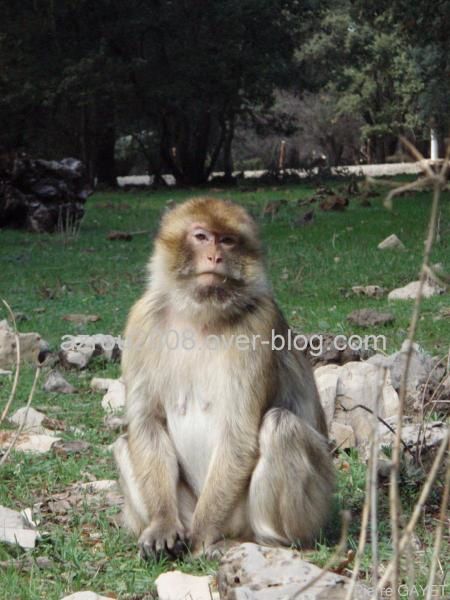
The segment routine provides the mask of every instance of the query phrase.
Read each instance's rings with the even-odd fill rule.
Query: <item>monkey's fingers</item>
[[[167,551],[169,555],[175,559],[178,559],[189,551],[190,543],[187,537],[181,536],[177,534],[177,537],[172,545],[167,544]]]
[[[160,560],[165,557],[171,559],[175,559],[179,557],[188,550],[188,543],[183,530],[173,530],[165,531],[159,530],[150,526],[141,535],[138,544],[141,558],[145,560],[153,559],[154,560]]]

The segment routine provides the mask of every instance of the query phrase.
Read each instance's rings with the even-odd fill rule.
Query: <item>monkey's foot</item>
[[[157,523],[153,523],[142,532],[139,538],[138,543],[140,554],[143,559],[159,559],[166,557],[173,559],[177,559],[189,550],[189,543],[184,529],[181,525],[177,526],[167,526]]]

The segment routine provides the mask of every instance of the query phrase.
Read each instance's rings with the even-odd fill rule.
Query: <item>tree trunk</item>
[[[234,117],[232,117],[229,122],[227,126],[225,135],[224,140],[223,150],[224,170],[224,177],[225,181],[229,182],[233,182],[233,174],[234,168],[232,152],[232,144],[234,136]]]
[[[94,180],[94,170],[92,144],[92,139],[90,123],[90,115],[92,112],[90,105],[84,105],[81,110],[81,131],[80,136],[81,158],[85,166],[87,179],[93,186]]]
[[[117,186],[117,179],[115,159],[115,133],[114,110],[113,106],[111,102],[101,100],[96,102],[96,146],[94,166],[94,173],[98,183],[104,185],[115,187]]]
[[[369,162],[374,163],[381,164],[385,162],[384,138],[378,136],[370,138],[369,143],[369,153],[370,157]]]
[[[95,175],[99,184],[115,187],[117,186],[115,156],[115,131],[114,127],[109,127],[103,131],[97,139],[97,143],[95,161]]]

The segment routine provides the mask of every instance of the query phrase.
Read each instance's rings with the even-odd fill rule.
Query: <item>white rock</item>
[[[356,405],[362,405],[374,412],[382,382],[383,372],[380,366],[390,367],[391,361],[379,365],[374,361],[350,362],[343,365],[329,364],[315,369],[314,374],[330,434],[336,441],[338,445],[342,443],[344,448],[353,446],[367,443],[373,428],[373,418],[369,412]],[[379,398],[378,415],[383,418],[397,414],[399,403],[398,395],[391,383],[389,372]],[[344,408],[353,410],[345,411]]]
[[[71,394],[77,392],[76,388],[67,381],[57,369],[50,372],[45,383],[43,387],[44,391],[48,392],[52,392],[65,393]]]
[[[102,391],[106,392],[108,391],[111,384],[117,380],[109,378],[101,378],[95,377],[91,380],[90,387],[91,389],[95,391]]]
[[[110,360],[120,357],[123,347],[123,339],[120,337],[115,337],[111,335],[98,333],[93,335],[67,335],[63,336],[61,346],[61,352],[63,355],[68,352],[77,352],[85,355],[90,359],[95,353],[95,356],[101,355]]]
[[[221,600],[283,600],[297,598],[307,600],[344,600],[348,591],[349,579],[331,572],[326,572],[316,583],[311,585],[304,593],[299,595],[300,590],[314,578],[322,572],[320,568],[302,559],[300,553],[291,549],[262,547],[256,544],[246,543],[232,549],[226,553],[221,562],[218,574],[218,586]],[[352,596],[352,600],[368,600],[371,596],[370,591],[357,583]]]
[[[357,295],[362,295],[370,297],[382,297],[385,293],[385,289],[378,285],[370,285],[364,286],[358,285],[360,286],[352,286],[352,291]]]
[[[108,597],[101,595],[91,591],[80,591],[60,599],[63,600],[113,600],[112,597]]]
[[[12,376],[12,372],[13,371],[9,370],[0,369],[0,376],[6,376],[10,377]]]
[[[91,336],[93,340],[95,345],[101,347],[103,353],[107,360],[113,360],[114,354],[117,350],[121,350],[121,339],[108,334],[96,334]]]
[[[86,368],[92,356],[94,350],[86,350],[82,351],[84,352],[71,350],[66,351],[62,351],[61,354],[63,361],[69,365],[81,370],[82,369]]]
[[[404,245],[397,236],[396,234],[392,234],[386,238],[381,242],[378,245],[378,249],[384,250],[387,249],[404,249],[405,247]]]
[[[0,322],[0,369],[7,369],[15,364],[17,356],[16,351],[16,338],[13,330],[5,319]],[[49,347],[46,341],[42,340],[38,333],[19,333],[20,355],[21,362],[29,362],[36,363],[40,352],[47,351]]]
[[[419,293],[420,281],[414,281],[403,287],[392,290],[388,295],[388,300],[415,300]],[[425,281],[422,291],[422,298],[428,298],[437,295],[442,294],[445,290],[434,284],[430,281]]]
[[[450,375],[449,373],[441,382],[441,395],[445,396],[446,397],[450,396]]]
[[[334,418],[335,409],[336,393],[340,366],[333,364],[329,364],[317,368],[314,372],[314,376],[319,393],[321,403],[324,410],[327,424],[329,428]]]
[[[54,443],[62,438],[43,434],[25,433],[21,433],[18,438],[14,446],[14,450],[33,453],[44,453],[49,451]],[[15,431],[0,431],[0,449],[5,450],[8,448],[12,440],[15,435]]]
[[[413,343],[411,353],[408,375],[407,388],[409,392],[414,392],[418,386],[425,383],[430,379],[430,383],[437,384],[443,376],[443,370],[436,366],[436,360],[425,352],[418,344]],[[369,358],[367,362],[373,364],[389,368],[390,372],[391,383],[396,390],[399,390],[405,366],[410,345],[409,340],[405,340],[399,352],[393,354],[387,357],[377,354]]]
[[[98,480],[90,482],[82,483],[78,484],[79,489],[85,490],[90,494],[101,492],[110,491],[118,491],[119,489],[118,482],[115,480]]]
[[[440,445],[446,434],[448,427],[446,424],[440,421],[434,421],[424,424],[416,423],[403,425],[401,435],[402,440],[410,449],[420,444],[422,451],[430,449]],[[395,435],[380,424],[379,428],[380,436],[380,447],[389,446],[394,443]],[[394,427],[397,428],[397,422]]]
[[[383,387],[382,384],[383,370],[373,364],[367,362],[350,362],[340,367],[337,388],[337,400],[334,420],[342,424],[351,426],[355,434],[357,444],[368,442],[373,428],[373,417],[365,410],[355,406],[363,405],[375,412],[377,400],[378,400],[378,415],[383,418],[390,417],[398,412],[399,401],[397,393],[391,384],[389,374]]]
[[[28,408],[25,406],[16,410],[14,414],[8,419],[11,423],[17,426],[23,425],[22,431],[25,432],[44,433],[45,429],[42,425],[42,421],[46,418],[45,414],[31,407]]]
[[[155,582],[159,600],[219,600],[219,593],[212,591],[213,579],[211,576],[195,576],[183,573],[179,571],[172,571],[159,575]]]
[[[355,435],[352,427],[348,425],[345,425],[336,421],[334,421],[329,429],[329,433],[330,437],[335,443],[336,447],[343,449],[353,448],[356,444]]]
[[[102,400],[101,404],[104,410],[109,413],[112,413],[120,411],[125,407],[125,386],[121,380],[115,380],[109,385],[108,392],[104,396]]]
[[[21,513],[0,505],[0,541],[12,544],[17,544],[23,548],[29,549],[35,547],[36,540],[40,537],[37,531],[30,527],[30,525]]]

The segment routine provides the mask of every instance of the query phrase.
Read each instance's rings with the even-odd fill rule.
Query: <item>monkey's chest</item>
[[[213,455],[220,438],[220,431],[223,423],[221,401],[216,390],[211,389],[204,380],[201,385],[190,382],[179,387],[177,396],[171,399],[167,412],[167,418],[168,430],[176,451],[178,459],[184,474],[195,493],[199,494],[204,484]]]

